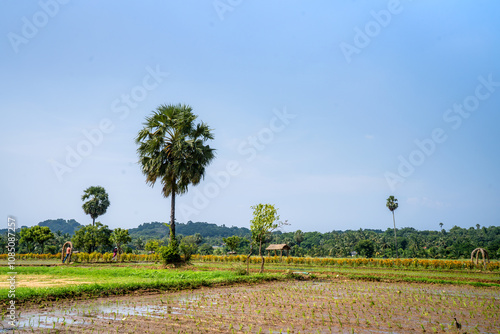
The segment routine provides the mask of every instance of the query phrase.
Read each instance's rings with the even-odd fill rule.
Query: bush
[[[236,273],[239,276],[248,275],[248,273],[245,266],[241,264],[237,264],[237,265],[232,266],[232,271]]]
[[[178,244],[176,239],[173,239],[169,244],[168,246],[163,246],[158,249],[158,252],[164,264],[164,265],[171,264],[176,264],[181,262],[181,257],[180,257]]]

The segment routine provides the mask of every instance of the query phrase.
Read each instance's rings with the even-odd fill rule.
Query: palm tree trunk
[[[398,255],[397,240],[396,227],[395,222],[395,218],[394,211],[392,211],[393,215],[394,230],[395,238],[395,242],[396,254],[396,258],[398,258]]]
[[[175,192],[176,191],[172,190],[171,197],[171,210],[170,223],[171,231],[170,240],[173,240],[175,237]]]
[[[95,226],[95,218],[93,218],[93,226]]]

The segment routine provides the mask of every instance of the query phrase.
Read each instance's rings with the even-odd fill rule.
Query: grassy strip
[[[136,291],[144,291],[155,292],[173,290],[193,289],[203,287],[226,285],[241,283],[254,283],[286,279],[283,274],[271,274],[239,275],[233,272],[193,272],[188,275],[181,275],[186,272],[175,272],[171,277],[163,279],[156,279],[144,282],[138,282],[100,283],[59,287],[41,288],[16,288],[16,304],[23,304],[28,302],[39,303],[45,301],[57,301],[63,299],[86,299],[127,294]],[[6,306],[9,301],[7,298],[7,289],[0,289],[0,304]]]
[[[478,287],[500,287],[500,284],[495,283],[475,282],[466,281],[448,280],[427,278],[411,277],[401,277],[397,278],[385,276],[364,275],[354,274],[349,274],[344,277],[355,280],[370,281],[399,282],[419,283],[436,284],[442,284],[465,285],[470,285]]]

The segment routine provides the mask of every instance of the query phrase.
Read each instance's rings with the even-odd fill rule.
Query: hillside
[[[76,221],[74,219],[66,220],[59,218],[61,219],[51,220],[47,220],[39,223],[38,225],[41,226],[45,226],[49,227],[52,232],[54,233],[58,231],[62,231],[62,234],[68,233],[72,236],[78,228],[83,225],[80,224]]]
[[[199,222],[192,222],[190,221],[186,223],[176,223],[176,234],[189,235],[193,235],[198,232],[203,237],[226,237],[235,235],[242,236],[250,235],[250,230],[246,228],[241,228],[233,226],[231,227],[226,227],[225,225],[219,226],[213,223]],[[169,235],[169,228],[162,223],[158,222],[152,222],[150,223],[144,223],[135,228],[129,229],[129,233],[132,238],[136,238],[140,237],[144,240],[151,239],[161,239]]]

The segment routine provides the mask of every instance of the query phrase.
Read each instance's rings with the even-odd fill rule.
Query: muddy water
[[[339,279],[325,282],[307,281],[281,282],[253,285],[201,289],[181,292],[169,292],[152,295],[133,295],[84,301],[60,303],[41,309],[27,309],[22,311],[16,332],[48,332],[89,333],[93,332],[108,333],[281,333],[329,333],[333,332],[352,333],[406,333],[411,331],[442,332],[457,332],[460,325],[463,332],[496,333],[500,325],[500,288],[479,288],[459,286],[346,281]]]

